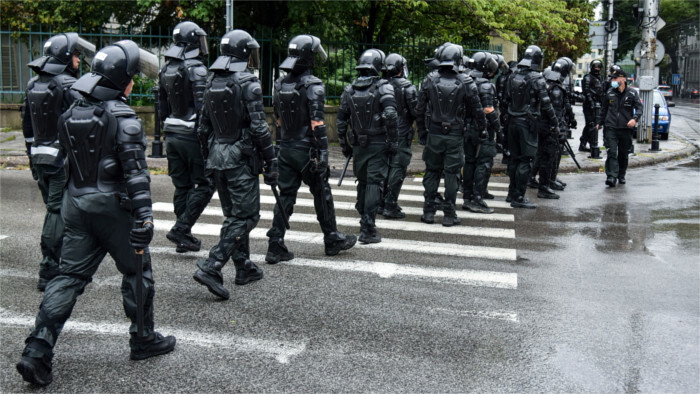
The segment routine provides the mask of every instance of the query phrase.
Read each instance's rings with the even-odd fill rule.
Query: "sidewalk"
[[[641,144],[634,141],[634,154],[629,157],[629,168],[652,165],[691,155],[697,149],[694,145],[682,140],[671,134],[667,141],[660,141],[661,152],[649,152],[650,144]],[[606,154],[605,149],[601,146],[601,159],[589,159],[589,152],[578,152],[579,140],[583,127],[583,118],[580,106],[576,106],[575,110],[580,127],[573,131],[573,138],[569,142],[581,167],[580,171],[569,156],[562,156],[560,172],[564,173],[583,172],[603,172]],[[0,131],[0,168],[10,168],[25,167],[29,164],[25,151],[24,139],[21,130]],[[425,170],[425,165],[422,159],[423,146],[415,142],[412,147],[413,156],[408,168],[409,175],[422,174]],[[343,168],[345,161],[340,148],[337,144],[330,145],[329,164],[334,177],[339,175]],[[162,173],[167,172],[167,159],[148,157],[147,161],[150,169],[155,172]],[[506,174],[506,165],[502,164],[502,157],[499,153],[494,160],[493,174]],[[149,144],[147,154],[151,154],[153,137],[149,135]],[[352,160],[348,169],[347,176],[352,176]],[[602,132],[598,141],[602,146]]]

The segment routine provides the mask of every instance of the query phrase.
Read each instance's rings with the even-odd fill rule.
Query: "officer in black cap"
[[[121,291],[126,315],[131,321],[130,334],[131,359],[140,360],[167,353],[174,349],[177,340],[172,336],[165,337],[154,330],[153,301],[155,290],[150,256],[148,249],[154,231],[149,173],[145,157],[146,139],[141,121],[126,103],[134,84],[133,78],[139,71],[151,78],[157,77],[158,62],[155,56],[139,48],[133,41],[123,40],[99,50],[95,56],[90,73],[84,75],[71,87],[84,96],[58,119],[60,149],[69,157],[68,177],[62,208],[65,230],[59,273],[47,285],[34,326],[29,336],[17,369],[26,381],[41,386],[51,384],[53,349],[66,321],[70,317],[78,296],[82,294],[108,252],[122,275]]]
[[[205,166],[196,133],[207,77],[207,69],[203,62],[208,53],[207,34],[194,22],[180,22],[173,30],[173,44],[165,53],[166,62],[159,74],[159,114],[163,123],[168,163],[168,173],[175,187],[173,202],[177,221],[167,234],[167,238],[176,244],[176,252],[200,251],[201,241],[192,235],[191,229],[211,199],[216,187],[205,174]]]
[[[605,164],[605,169],[607,178],[605,183],[610,187],[615,187],[617,182],[625,185],[629,150],[632,143],[632,133],[643,112],[643,106],[638,92],[626,85],[627,74],[620,68],[612,73],[611,87],[605,94],[600,113],[597,119],[596,128],[604,127],[604,140],[607,151],[607,156]]]
[[[276,81],[273,96],[273,104],[277,129],[276,137],[280,175],[279,180],[280,198],[287,217],[291,217],[299,188],[303,182],[308,185],[313,197],[318,221],[324,234],[324,250],[327,255],[332,256],[355,245],[357,238],[353,235],[346,235],[338,231],[332,193],[328,180],[330,170],[328,166],[328,141],[325,120],[325,89],[322,81],[311,73],[318,57],[323,64],[328,58],[319,38],[311,35],[300,35],[291,39],[288,46],[289,55],[279,67],[288,73]],[[265,260],[271,264],[291,260],[294,256],[283,242],[286,230],[279,206],[275,206],[272,227],[267,233],[269,244]]]
[[[79,93],[69,88],[75,83],[78,74],[81,54],[91,58],[95,52],[95,46],[81,38],[77,33],[66,33],[53,36],[44,45],[44,55],[27,64],[37,75],[28,82],[22,112],[22,126],[31,170],[40,190],[46,209],[40,244],[43,258],[40,264],[38,290],[43,291],[48,281],[58,274],[58,266],[61,253],[63,226],[61,215],[61,205],[66,176],[64,168],[65,157],[58,143],[57,118],[70,107],[75,100],[81,97]]]

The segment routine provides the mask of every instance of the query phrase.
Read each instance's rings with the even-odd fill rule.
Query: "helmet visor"
[[[139,68],[141,72],[147,77],[153,79],[158,78],[159,68],[159,62],[157,57],[153,54],[143,49],[139,48]]]
[[[200,52],[202,56],[207,56],[209,53],[208,43],[207,36],[202,29],[201,34],[198,35],[199,39],[199,44]]]
[[[319,44],[315,51],[319,56],[322,63],[324,63],[328,60],[328,56],[322,45],[319,42]]]
[[[248,63],[248,68],[255,70],[260,68],[261,65],[259,48],[251,48],[250,50],[251,52],[249,56]]]
[[[80,52],[86,60],[91,61],[96,53],[96,46],[84,39],[78,37],[77,41],[75,45],[74,50]]]
[[[409,71],[405,63],[403,66],[402,72],[402,76],[405,78],[409,78]]]

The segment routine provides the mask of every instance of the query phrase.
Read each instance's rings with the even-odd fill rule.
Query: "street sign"
[[[605,27],[608,21],[593,21],[589,23],[589,38],[591,42],[591,49],[605,49],[607,45],[607,40],[606,31]],[[612,44],[613,49],[617,49],[618,45],[618,35],[619,29],[614,29],[616,30],[612,33]]]
[[[672,74],[672,85],[680,85],[680,74]]]
[[[656,39],[655,61],[655,65],[659,65],[663,61],[665,54],[665,48],[661,41],[657,40]],[[637,43],[634,49],[634,59],[636,63],[641,63],[641,59],[643,55],[642,52],[642,43],[641,41]]]

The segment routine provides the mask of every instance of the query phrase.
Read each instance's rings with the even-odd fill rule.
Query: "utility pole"
[[[605,72],[609,72],[610,67],[614,64],[613,38],[614,31],[616,31],[612,27],[615,22],[613,22],[613,6],[614,0],[609,0],[608,18],[608,22],[606,30],[607,35],[606,52],[606,70],[604,70],[603,75],[605,75]]]
[[[230,32],[233,28],[233,0],[226,0],[226,32]]]
[[[638,142],[650,142],[652,131],[652,119],[653,89],[658,86],[655,70],[656,61],[656,25],[658,18],[658,0],[644,0],[644,11],[641,26],[642,32],[639,86],[640,90],[640,95],[643,102],[643,114],[638,127]]]

